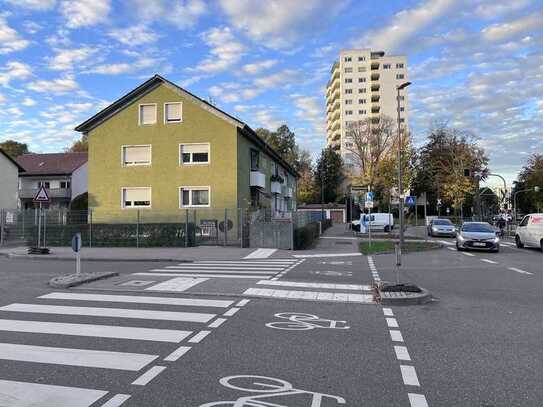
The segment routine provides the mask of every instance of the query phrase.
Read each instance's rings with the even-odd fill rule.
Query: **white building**
[[[23,171],[23,168],[18,164],[1,149],[0,150],[0,209],[16,209],[18,204],[18,182],[19,172]]]
[[[335,62],[331,70],[331,76],[326,89],[327,111],[327,145],[331,145],[338,150],[348,169],[352,164],[352,158],[348,150],[350,142],[346,136],[346,129],[350,122],[355,122],[369,118],[377,122],[382,114],[397,120],[397,86],[408,80],[406,56],[386,56],[383,51],[374,52],[369,49],[360,50],[341,50],[339,61]],[[408,128],[408,104],[407,91],[403,89],[400,98],[400,114],[402,125]]]

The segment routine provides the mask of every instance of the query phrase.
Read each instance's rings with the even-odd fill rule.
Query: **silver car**
[[[456,228],[449,219],[434,219],[430,221],[430,222],[427,228],[428,230],[428,234],[433,237],[436,236],[441,236],[456,237]]]
[[[500,246],[500,240],[496,233],[495,229],[487,222],[465,222],[456,235],[456,246],[459,251],[470,249],[471,250],[486,250],[488,251],[499,252]]]

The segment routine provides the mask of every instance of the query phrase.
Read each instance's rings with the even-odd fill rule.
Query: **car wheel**
[[[457,251],[463,251],[464,249],[459,246],[457,242],[456,245]]]
[[[384,227],[384,232],[387,233],[390,231],[390,227],[388,225]]]
[[[517,248],[523,248],[524,246],[524,245],[521,241],[520,236],[516,235],[515,238],[515,240]]]
[[[543,239],[541,239],[540,244],[540,250],[543,251]]]

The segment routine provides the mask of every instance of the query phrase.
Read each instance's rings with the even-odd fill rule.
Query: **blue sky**
[[[324,146],[325,112],[324,90],[331,67],[341,48],[374,48],[393,54],[407,54],[410,79],[410,124],[415,143],[421,144],[431,123],[447,121],[449,125],[473,131],[491,158],[491,169],[512,181],[530,154],[543,151],[543,5],[537,0],[430,0],[426,1],[296,0],[177,0],[0,0],[0,129],[0,141],[9,138],[28,143],[33,152],[62,151],[80,136],[72,130],[75,126],[155,73],[159,73],[203,98],[210,98],[221,108],[239,117],[253,127],[275,128],[285,122],[297,135],[299,144],[315,154]]]

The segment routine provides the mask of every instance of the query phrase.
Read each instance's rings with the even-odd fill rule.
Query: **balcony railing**
[[[266,185],[266,179],[265,174],[257,170],[252,170],[250,173],[250,186],[252,187],[256,187],[260,188],[265,189]]]
[[[71,198],[71,188],[55,188],[47,189],[46,187],[46,191],[50,199],[61,198]],[[37,194],[40,188],[23,188],[18,191],[19,198],[24,199],[33,199]]]

